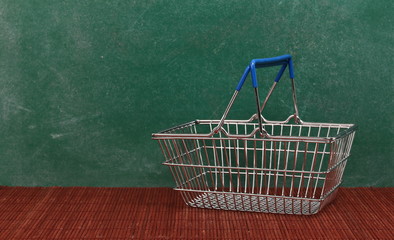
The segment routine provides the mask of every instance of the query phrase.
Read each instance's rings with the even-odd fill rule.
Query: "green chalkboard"
[[[220,118],[245,67],[251,59],[291,54],[294,60],[300,115],[306,121],[357,123],[359,127],[345,174],[344,186],[393,186],[393,54],[394,32],[393,1],[314,1],[310,0],[292,1],[145,1],[11,0],[1,0],[0,8],[0,185],[45,186],[174,186],[169,172],[161,163],[164,159],[157,143],[151,140],[151,133],[195,119],[216,119]],[[283,81],[267,107],[267,117],[279,120],[291,112],[289,82]],[[235,118],[248,118],[254,111],[252,92],[247,83],[231,114]],[[261,74],[260,90],[266,92],[272,81],[270,70]]]

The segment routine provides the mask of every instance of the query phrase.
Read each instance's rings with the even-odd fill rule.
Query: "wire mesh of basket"
[[[180,191],[185,203],[193,207],[228,210],[307,215],[316,213],[335,198],[338,188],[342,182],[343,173],[349,156],[356,128],[355,124],[320,123],[304,122],[299,118],[295,90],[292,60],[291,55],[283,55],[278,57],[252,60],[246,69],[221,119],[217,120],[198,120],[180,125],[151,135],[153,139],[158,140],[165,159],[164,165],[168,166],[174,178],[176,185],[175,189]],[[262,112],[267,102],[287,67],[289,68],[295,113],[283,121],[269,121],[263,117]],[[227,120],[227,115],[250,72],[255,93],[257,112],[248,120]],[[257,84],[256,68],[273,66],[282,65],[264,102],[260,103]],[[289,123],[293,120],[294,124]]]

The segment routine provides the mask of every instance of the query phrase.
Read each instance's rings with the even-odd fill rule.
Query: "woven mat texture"
[[[301,216],[202,209],[189,207],[185,205],[179,193],[169,188],[103,188],[81,187],[0,187],[0,239],[394,239],[394,188],[340,188],[336,199],[317,214],[309,216]]]

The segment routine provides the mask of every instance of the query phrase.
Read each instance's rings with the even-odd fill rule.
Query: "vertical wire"
[[[274,193],[273,191],[274,198],[275,212],[277,212],[277,197],[276,199],[277,193],[277,170],[276,161],[277,163],[276,158],[277,158],[276,143],[278,142],[274,141],[274,168],[273,166],[274,172]]]
[[[343,137],[341,140],[341,144],[339,156],[340,156],[340,158],[337,163],[341,162],[345,157],[344,156],[345,149],[346,147],[346,139],[347,141],[346,137]],[[335,185],[339,184],[340,180],[341,182],[341,177],[343,172],[342,170],[343,166],[343,162],[336,167],[339,168],[338,173],[339,171],[337,178],[335,182]]]
[[[225,141],[225,140],[221,138],[221,140],[220,138],[221,144],[222,148],[223,146],[222,153],[224,152],[225,157],[227,165],[225,166],[229,166],[229,164],[227,152]],[[228,192],[230,190],[230,193],[232,190],[230,189],[228,190],[226,189],[225,178],[226,172],[225,168],[222,168],[223,187],[223,190]],[[227,209],[229,209],[228,204],[227,197],[224,197],[225,204]],[[230,173],[229,174],[229,179],[231,180],[232,178]],[[224,166],[224,163],[223,162],[222,167]],[[228,169],[229,173],[230,171],[230,169]],[[224,195],[225,196],[229,194]]]
[[[167,141],[169,143],[165,145],[168,146],[169,154],[170,157],[172,162],[174,163],[175,161],[175,163],[179,162],[177,157],[173,146],[173,142],[169,139],[163,141]]]
[[[298,150],[300,145],[299,143],[301,142],[296,142],[297,144],[294,156],[294,166],[293,170],[298,170],[297,166],[298,158]],[[301,174],[299,173],[295,174],[297,173],[293,172],[292,187],[293,188],[295,186],[294,183],[295,178],[299,178],[299,181],[301,181]],[[300,137],[302,132],[303,126],[299,126],[299,131],[298,136]],[[294,189],[292,189],[291,194],[293,194]]]
[[[254,170],[247,170],[251,168],[249,165],[249,164],[253,164],[253,162],[251,163],[249,163],[249,157],[248,157],[246,165],[246,167],[248,175],[247,185],[248,187],[246,192],[248,197],[250,209],[248,210],[252,210],[253,203],[252,202],[252,196],[249,194],[253,193],[253,187],[254,177],[255,177],[252,171]],[[249,144],[249,142],[252,141],[254,142],[254,140],[245,140],[245,141],[247,144],[247,149]],[[252,153],[251,152],[252,156],[251,158],[254,158],[254,149],[251,149]],[[254,125],[253,127],[255,127]],[[255,139],[255,136],[254,137]]]
[[[248,152],[247,147],[247,142],[246,140],[242,141],[244,142],[244,153],[245,169],[245,182],[244,193],[248,192],[247,191],[248,183],[248,157],[247,150]]]
[[[298,198],[300,196],[300,192],[303,185],[304,176],[304,172],[306,164],[308,147],[309,143],[307,141],[305,144],[304,156],[301,173],[301,177],[298,190],[297,195]]]
[[[194,139],[194,143],[196,147],[196,152],[198,152],[197,156],[196,156],[199,161],[201,165],[204,165],[204,163],[202,155],[201,151],[202,152],[200,144],[200,139]],[[196,125],[192,125],[194,126],[194,134],[195,134],[199,133],[197,131]],[[204,171],[205,173],[205,168]]]
[[[279,141],[279,147],[278,151],[279,153],[277,153],[276,148],[277,143],[275,140],[274,145],[274,150],[275,148],[274,155],[274,160],[275,158],[274,164],[274,168],[273,166],[274,172],[274,195],[278,194],[277,193],[278,177],[278,171],[277,171],[279,167],[280,160],[276,160],[280,157],[280,150],[281,141]]]
[[[305,197],[307,197],[307,192],[308,194],[310,189],[311,190],[310,195],[310,197],[311,199],[314,194],[315,190],[313,186],[313,183],[315,175],[316,175],[318,178],[319,174],[315,174],[315,170],[314,170],[316,162],[316,161],[318,154],[319,147],[319,143],[316,143],[315,150],[313,157],[313,161],[311,165],[311,171],[309,175],[309,178],[306,190],[307,190]],[[317,135],[316,137],[320,137],[322,126],[323,125],[319,125]],[[311,186],[310,184],[311,182]]]
[[[184,166],[185,171],[189,174],[188,180],[191,184],[193,187],[193,189],[197,189],[199,190],[201,189],[195,168],[195,167]],[[184,139],[180,139],[177,141],[178,145],[178,149],[182,157],[184,163],[188,164],[188,159],[190,163],[192,166],[193,164],[192,159],[191,159],[185,144]],[[185,133],[185,129],[184,128],[180,130],[181,133]],[[189,193],[194,195],[194,193],[193,192],[189,192]]]
[[[257,140],[254,140],[254,148],[253,165],[254,170],[253,175],[253,179],[252,194],[254,194],[255,190],[255,186],[256,180],[258,183],[258,171],[256,174],[256,168],[257,168],[256,164],[257,158],[257,148],[256,143],[257,145]],[[259,197],[255,197],[257,198],[257,205],[258,209],[253,209],[254,211],[258,210],[259,212],[260,208],[260,201]],[[252,199],[252,197],[249,198]],[[257,190],[256,191],[257,193]],[[252,205],[252,202],[251,203]]]
[[[286,196],[288,196],[289,195],[290,187],[289,185],[291,185],[291,178],[290,180],[290,184],[288,184],[286,180],[287,180],[287,175],[290,176],[290,173],[288,168],[290,167],[289,164],[289,158],[291,154],[289,153],[293,152],[293,154],[295,150],[292,150],[292,143],[290,140],[288,143],[286,159],[284,171],[284,180],[285,184],[283,185],[287,188],[287,192]],[[293,125],[290,125],[290,132],[289,134],[292,138],[293,136]]]
[[[181,184],[182,180],[180,176],[179,176],[177,171],[173,169],[176,169],[176,167],[172,165],[169,165],[169,167],[174,177],[175,181],[177,185],[176,187],[178,188],[184,184]],[[169,159],[173,159],[175,156],[173,157],[171,154],[171,152],[173,153],[173,151],[171,151],[169,149],[169,145],[171,146],[171,142],[169,141],[171,140],[163,140],[168,156]],[[168,145],[167,143],[167,141],[168,141]],[[171,148],[170,146],[171,150],[173,148]],[[173,163],[174,162],[170,163],[173,164]]]
[[[244,144],[244,153],[245,171],[245,180],[244,193],[247,193],[248,186],[249,181],[248,176],[248,157],[247,140],[243,140]],[[245,211],[246,210],[245,205],[245,195],[241,195],[243,207]]]
[[[228,147],[229,145],[228,152],[229,161],[228,165],[229,169],[228,170],[230,178],[229,179],[229,187],[233,193],[234,187],[233,179],[233,169],[234,171],[233,165],[233,161],[232,157],[233,153],[232,154],[231,148],[232,146],[235,150],[235,145],[231,146],[232,144],[230,137],[228,140]],[[228,132],[232,134],[233,134],[233,123],[232,125],[228,124]],[[234,194],[231,194],[233,203],[234,203],[234,209],[236,209],[236,202]]]
[[[345,138],[344,142],[345,140],[346,145],[344,158],[348,158],[350,156],[350,152],[353,139],[354,135],[354,133],[352,134],[350,134],[344,137]],[[344,173],[347,162],[347,160],[346,160],[340,165],[342,165],[341,170],[341,179],[343,175],[343,173]]]
[[[204,146],[205,153],[207,161],[207,162],[209,166],[210,171],[209,171],[211,179],[211,180],[213,191],[216,191],[217,189],[216,180],[215,182],[212,172],[212,168],[213,170],[215,166],[211,165],[211,161],[208,159],[210,159],[209,156],[205,139],[202,139]],[[218,204],[219,201],[217,197],[217,194],[215,193],[214,195]],[[213,141],[212,139],[211,141]],[[212,149],[213,151],[213,148]],[[213,208],[213,205],[212,206]]]
[[[266,194],[269,195],[270,191],[271,181],[272,170],[273,154],[274,151],[273,146],[273,142],[271,139],[270,144],[270,157],[269,166],[270,172],[269,170],[268,177],[267,190]],[[272,126],[272,133],[270,134],[273,134],[274,130],[274,126]]]
[[[351,144],[349,140],[351,139],[351,135],[347,135],[343,137],[344,145],[345,145],[343,149],[343,155],[342,159],[345,159],[349,157],[350,150],[349,145]],[[343,172],[345,171],[345,167],[347,162],[347,160],[344,160],[341,164],[342,165],[341,170],[341,179],[339,180],[342,180]]]
[[[179,153],[177,148],[175,139],[171,139],[172,141],[172,146],[174,147],[173,151],[174,149],[174,159],[178,159],[178,163],[181,164],[183,163],[182,159]],[[179,175],[182,177],[183,185],[189,183],[187,179],[186,181],[185,178],[189,179],[186,177],[188,176],[186,172],[184,172],[184,170],[182,166],[178,166],[179,169],[183,170],[183,174]],[[191,189],[191,186],[188,187]]]
[[[317,137],[321,137],[320,136],[322,125],[319,125],[318,130]]]
[[[238,154],[236,152],[239,150],[235,148],[236,144],[236,140],[237,142],[238,140],[233,139],[234,149],[233,147],[234,153],[235,163],[236,167],[235,168],[237,171],[237,180],[236,189],[236,193],[239,193],[239,179],[240,181],[239,176],[240,174],[239,169],[239,165]],[[235,198],[235,194],[233,194],[234,204],[235,209],[239,209],[237,207],[237,203]]]
[[[182,153],[182,148],[179,144],[178,146],[179,140],[174,142],[175,146],[174,147],[178,155],[178,158],[176,159],[180,159],[182,163],[184,163]],[[187,203],[190,204],[194,200],[194,196],[192,192],[188,191],[182,191],[182,194],[184,199],[188,199]],[[187,174],[186,178],[188,179],[186,181],[188,182],[189,186],[193,186],[191,175],[190,178]],[[188,174],[189,174],[188,168],[189,169],[191,168],[185,167],[184,166],[180,168]],[[181,132],[182,134],[182,129]]]
[[[341,129],[341,127],[338,127],[337,133],[336,134],[338,135]]]
[[[343,165],[344,167],[343,163],[345,162],[341,162],[340,164],[336,166],[336,170],[337,174],[335,178],[335,186],[341,182],[341,178],[343,171]],[[345,144],[343,140],[342,144]],[[342,161],[342,156],[341,159],[339,162]]]
[[[276,170],[280,169],[281,158],[281,154],[282,148],[281,150],[282,145],[282,141],[279,141],[278,153],[277,160],[277,167],[275,168]],[[280,135],[283,136],[283,124],[279,125],[281,126]],[[278,183],[279,177],[276,177],[275,187],[276,185],[277,187]],[[278,171],[275,172],[277,173],[275,174],[280,175]],[[275,196],[277,193],[275,189],[275,191]]]
[[[316,162],[317,154],[319,146],[319,143],[314,143],[316,144],[315,149],[312,160],[308,182],[306,187],[306,191],[305,196],[307,198],[309,190],[310,183],[313,183],[310,185],[313,185],[314,174],[314,170]]]
[[[297,162],[298,156],[297,158],[298,153],[299,141],[295,142],[295,149],[293,161],[293,174],[292,176],[290,189],[289,196],[292,197],[293,195],[293,191],[295,176],[295,172],[297,164]],[[294,198],[291,198],[292,208],[292,212],[294,215]]]
[[[216,156],[215,159],[216,159],[215,161],[217,165],[217,168],[216,168],[219,174],[219,178],[221,181],[221,192],[224,193],[225,191],[224,176],[223,178],[222,172],[223,168],[220,168],[220,164],[218,154],[216,143],[215,139],[214,141],[213,139],[214,155]],[[225,200],[225,196],[226,195],[222,194],[223,197],[226,204],[228,203]],[[224,209],[222,205],[219,206],[221,207],[219,208]]]
[[[170,158],[168,158],[166,152],[165,151],[165,147],[164,149],[162,141],[164,140],[158,140],[160,147],[161,150],[163,155],[164,155],[166,163]]]
[[[252,188],[251,193],[255,193],[254,192],[256,177],[256,170],[255,172],[256,166],[256,157],[257,159],[256,153],[257,155],[256,146],[256,140],[254,140],[253,143],[253,171],[252,176],[253,174],[252,184]]]
[[[271,212],[270,207],[270,203],[271,201],[268,196],[271,192],[271,178],[273,174],[272,171],[272,166],[275,159],[273,159],[274,151],[274,143],[272,139],[270,142],[269,164],[268,169],[270,170],[265,172],[268,176],[266,193],[267,197],[265,197],[266,201],[267,211],[270,212]],[[271,134],[274,135],[274,126],[272,123],[271,128]]]
[[[331,167],[335,166],[336,163],[339,162],[340,155],[339,154],[342,143],[342,139],[338,139],[335,154],[336,154],[335,161],[332,165]],[[330,187],[330,190],[334,188],[332,187],[335,187],[337,183],[337,178],[338,166],[331,170],[333,177],[332,183]]]
[[[223,141],[224,153],[226,161],[227,167],[232,167],[229,164],[229,157],[228,155],[226,146],[225,141],[226,140],[222,139],[220,140]],[[229,180],[230,182],[229,187],[229,191],[232,192],[232,183],[231,185],[232,179],[231,172],[231,168],[228,168]],[[229,149],[230,151],[230,148]]]
[[[231,141],[232,140],[228,139],[228,158],[229,162],[227,163],[229,168],[229,174],[231,177],[232,173],[231,173],[232,171],[232,156],[231,145]],[[233,189],[233,183],[234,182],[230,181],[229,186],[230,189]],[[228,128],[227,129],[229,133],[233,133],[230,130],[230,124],[227,124]]]
[[[195,141],[193,141],[195,149],[196,149],[195,152],[198,163],[201,167],[199,167],[201,174],[201,178],[204,184],[203,184],[205,188],[204,190],[207,191],[209,191],[209,186],[207,178],[207,174],[205,169],[205,165],[203,164],[202,157],[199,144],[196,140],[197,139],[192,139]],[[203,201],[203,203],[205,208],[210,208],[212,205],[208,194],[203,194],[202,196],[201,194],[202,200],[204,199],[204,196],[206,196],[208,205],[205,204],[205,201]],[[197,150],[198,148],[199,150],[198,152]]]
[[[183,166],[178,166],[180,174],[180,175],[182,178],[183,184],[181,185],[187,185],[186,188],[187,189],[193,189],[193,188],[190,182],[190,177],[189,175]],[[182,164],[184,163],[183,159],[181,155],[176,142],[175,139],[172,139],[172,144],[177,155],[176,158],[179,159],[179,163]],[[186,197],[190,200],[194,198],[191,196],[189,191],[188,191],[184,193]],[[182,173],[183,171],[183,175]]]
[[[268,190],[267,182],[267,178],[266,180],[267,174],[267,166],[266,168],[267,160],[267,155],[266,150],[267,152],[267,148],[266,144],[267,142],[265,139],[262,143],[263,150],[262,161],[262,167],[263,169],[261,178],[263,179],[263,183],[261,187],[260,188],[260,195],[262,192],[265,185]],[[268,197],[267,196],[265,197],[266,203],[266,211],[269,211],[268,201]]]
[[[270,187],[270,171],[266,170],[263,172],[265,173],[264,178],[264,180],[266,188],[266,195],[268,195]],[[271,160],[269,162],[269,167],[267,168],[267,155],[266,151],[267,147],[267,141],[264,141],[264,146],[265,150],[264,155],[265,153],[264,160],[264,168],[268,169],[272,168],[271,167]],[[269,204],[268,197],[265,197],[267,210],[269,213]],[[270,152],[270,159],[273,159],[272,158],[272,149]],[[271,143],[271,148],[272,146],[272,141],[270,141]]]
[[[219,160],[218,153],[216,145],[216,140],[214,139],[212,139],[213,152],[215,167],[215,191],[217,191],[219,190],[223,192],[224,191],[223,187],[224,183],[222,181],[222,189],[218,188],[219,182],[219,180],[223,180],[222,179]],[[223,209],[220,201],[217,196],[217,194],[215,194],[218,204],[219,208]]]
[[[329,143],[330,148],[330,152],[327,167],[328,165],[327,170],[326,178],[325,180],[322,189],[322,193],[320,194],[324,197],[326,189],[327,189],[327,184],[329,188],[330,182],[330,180],[328,176],[331,175],[331,170],[329,170],[331,163],[335,157],[336,141]]]
[[[220,152],[220,158],[221,162],[220,162],[222,167],[225,166],[224,159],[224,155],[223,150],[224,152],[222,141],[222,132],[219,132],[219,140],[220,148],[219,146]],[[224,183],[225,179],[224,180],[225,174],[225,169],[223,168],[221,168],[221,178],[223,191],[225,187]]]
[[[196,170],[196,167],[192,166],[194,167],[188,167],[192,172],[191,171],[192,177],[194,174],[194,177],[198,190],[203,190],[200,183],[201,181],[198,180],[198,174]],[[185,150],[185,153],[191,165],[194,165],[189,149],[187,147],[184,139],[182,139],[182,143]],[[200,169],[201,171],[201,168],[197,168]],[[201,176],[202,178],[202,173]]]
[[[236,154],[235,152],[236,160],[236,164],[238,173],[237,174],[237,190],[236,190],[238,194],[240,191],[240,179],[239,162],[239,155],[240,157],[239,152],[240,148],[239,145],[239,141],[237,137],[236,144]],[[236,133],[238,136],[239,132],[238,123],[236,123]]]
[[[241,193],[242,191],[242,182],[240,168],[240,154],[239,154],[241,146],[239,145],[239,141],[237,138],[237,160],[236,162],[238,174],[237,175],[237,193]],[[242,210],[243,209],[245,209],[244,203],[241,195]],[[238,134],[238,130],[237,128],[237,132]]]
[[[204,146],[204,150],[207,163],[209,171],[209,173],[211,178],[212,188],[214,184],[214,181],[212,173],[212,166],[210,162],[207,148],[205,139],[202,139],[202,142]]]
[[[296,153],[295,151],[294,162],[294,169],[296,169],[298,170],[297,164],[298,160],[298,152],[300,144],[300,142],[297,142]],[[298,173],[295,175],[298,180],[299,184],[299,189],[300,187],[302,175],[302,171],[301,173]],[[300,137],[302,133],[302,131],[305,127],[300,125],[298,135]],[[292,210],[294,213],[295,209],[295,199],[292,199]],[[299,195],[299,193],[296,193],[295,186],[294,181],[293,184],[294,189],[292,191],[292,195],[294,190],[294,195],[300,196]],[[299,200],[300,204],[300,211],[302,214],[302,202],[303,201]],[[293,174],[293,181],[295,180]]]
[[[245,176],[245,182],[244,193],[246,193],[249,185],[249,181],[248,162],[248,144],[247,140],[245,140],[243,141],[244,145],[244,158]],[[245,135],[246,135],[248,131],[247,130],[247,124],[245,124]]]
[[[299,189],[297,195],[297,197],[299,197],[301,188],[303,188],[304,182],[304,173],[306,165],[308,151],[309,145],[308,141],[305,145],[304,160],[303,158],[302,170],[300,182]],[[302,213],[304,212],[303,207],[303,200],[301,200],[300,203],[300,212]],[[310,130],[311,128],[309,127],[308,137],[310,134]]]
[[[284,212],[286,212],[286,206],[285,199],[287,198],[284,198],[286,185],[286,179],[287,169],[288,157],[288,153],[287,151],[289,147],[290,149],[290,141],[287,145],[287,142],[284,142],[283,145],[284,145],[283,152],[284,150],[283,157],[283,161],[286,162],[284,167],[283,170],[285,170],[281,173],[283,173],[282,182],[283,180],[282,189],[282,194],[281,192],[282,197]]]
[[[266,141],[264,140],[262,141],[261,142],[262,146],[261,165],[261,174],[260,181],[259,194],[262,194],[263,189],[266,183]]]
[[[331,189],[335,186],[335,182],[336,178],[335,177],[336,173],[336,169],[332,167],[338,162],[340,148],[341,146],[341,139],[337,139],[335,143],[335,145],[332,152],[333,156],[330,162],[329,166],[330,182],[329,181],[330,185],[328,187],[327,191],[331,191]]]
[[[345,154],[346,149],[347,141],[348,136],[344,136],[346,137],[342,137],[341,141],[340,139],[341,145],[339,152],[339,159],[337,163],[342,162],[337,166],[338,170],[338,176],[336,176],[335,186],[336,185],[340,183],[342,179],[341,179],[343,172],[344,162],[341,160],[344,160],[346,156],[345,157],[346,152]]]
[[[344,158],[348,157],[350,152],[350,147],[349,149],[350,142],[349,140],[351,139],[351,135],[348,135],[344,137],[345,139],[345,143],[344,154]]]
[[[216,149],[214,147],[215,143],[214,145],[215,139],[212,138],[211,140],[212,142],[212,148],[213,158],[215,166],[214,168],[215,184],[215,192],[218,188],[218,171],[216,163],[217,161],[216,156],[217,158],[216,153]],[[213,129],[212,126],[212,122],[210,122],[210,129],[211,133]]]
[[[195,178],[193,178],[193,174],[192,172],[193,167],[190,167],[182,166],[182,170],[184,171],[186,178],[191,190],[199,189],[198,185]],[[174,142],[176,143],[176,145],[175,149],[177,150],[179,158],[182,162],[182,164],[187,164],[187,160],[185,155],[183,154],[182,147],[180,141],[182,140],[178,140]],[[194,198],[193,196],[193,192],[189,191],[187,191],[188,196],[192,199]]]
[[[285,194],[286,182],[286,178],[288,162],[288,150],[289,152],[291,142],[284,142],[283,145],[284,145],[283,152],[284,150],[283,154],[284,162],[285,162],[283,170],[283,177],[282,192],[282,196],[286,195]]]
[[[295,148],[293,160],[293,171],[291,179],[290,189],[289,192],[289,196],[292,197],[293,195],[293,190],[295,177],[295,173],[297,162],[297,156],[298,152],[297,154],[299,144],[298,140],[296,143],[295,141]]]
[[[318,170],[319,173],[321,172],[323,165],[324,159],[327,153],[326,152],[326,148],[328,144],[326,143],[324,143],[323,150],[322,149],[322,154],[319,167]],[[318,188],[318,184],[320,180],[321,176],[320,175],[322,174],[319,174],[318,175],[315,184],[314,191],[312,197],[313,198],[315,198],[317,189]],[[331,126],[329,126],[327,130],[327,134],[326,137],[328,138],[330,136]],[[323,197],[321,195],[322,191],[319,198]],[[325,180],[324,178],[323,181]]]
[[[175,166],[172,164],[176,164],[180,161],[178,161],[178,157],[175,152],[172,146],[171,141],[170,139],[163,139],[164,145],[166,149],[166,151],[168,155],[168,163],[171,165],[168,165],[169,169],[175,180],[177,190],[178,189],[185,189],[186,182],[183,179],[182,173],[178,174],[177,168],[181,168],[179,166]],[[189,199],[186,195],[185,197],[184,191],[181,191],[181,194],[182,198],[186,204],[189,204]]]
[[[198,167],[201,175],[201,179],[204,184],[205,188],[205,190],[207,190],[209,189],[207,181],[206,171],[205,170],[205,166],[202,160],[201,151],[201,149],[199,143],[197,139],[192,139],[189,141],[193,140],[193,144],[194,148],[196,163],[198,165],[202,167]],[[195,131],[196,133],[195,124],[194,126]],[[192,131],[192,128],[191,129]]]
[[[352,146],[355,134],[355,132],[353,132],[350,137],[350,141],[349,139],[350,142],[348,151],[348,155],[349,157],[350,153]]]

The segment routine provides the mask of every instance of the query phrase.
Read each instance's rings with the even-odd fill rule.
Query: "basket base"
[[[317,213],[320,209],[321,205],[319,200],[304,199],[284,198],[285,197],[259,196],[242,194],[232,193],[216,193],[210,192],[208,193],[204,193],[199,195],[192,200],[186,203],[190,206],[195,207],[213,209],[230,210],[243,211],[256,212],[273,213],[288,214],[309,215]]]

